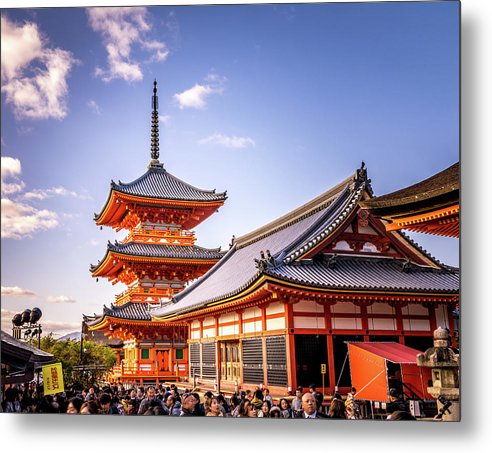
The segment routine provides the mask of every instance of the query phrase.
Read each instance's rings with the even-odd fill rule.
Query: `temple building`
[[[360,206],[373,197],[370,181],[363,163],[356,172],[330,190],[280,218],[242,237],[234,238],[226,255],[202,277],[173,297],[169,304],[149,310],[153,322],[169,326],[187,326],[189,355],[188,379],[198,386],[230,391],[240,388],[253,388],[261,384],[269,387],[272,393],[284,394],[298,386],[314,385],[326,393],[347,391],[351,381],[347,357],[347,342],[396,342],[423,352],[433,343],[432,335],[437,326],[452,328],[453,322],[452,310],[458,302],[460,278],[458,269],[442,264],[399,230],[388,230],[383,221]]]
[[[105,255],[96,265],[92,265],[90,270],[94,278],[105,278],[114,284],[121,281],[128,289],[117,296],[114,303],[109,307],[104,306],[102,315],[84,316],[84,321],[89,331],[102,332],[109,338],[121,340],[117,365],[109,379],[126,383],[154,383],[164,380],[175,380],[188,375],[187,322],[168,323],[152,320],[148,310],[153,307],[163,307],[191,281],[203,275],[225,255],[219,249],[208,249],[195,245],[196,239],[193,229],[220,208],[227,198],[226,193],[218,193],[214,190],[202,190],[188,184],[169,173],[159,159],[158,103],[156,81],[154,83],[151,135],[151,160],[145,173],[133,182],[125,183],[112,181],[108,198],[100,213],[94,217],[97,226],[108,226],[118,231],[125,229],[129,233],[122,242],[108,242]]]
[[[460,188],[459,163],[455,163],[448,168],[416,184],[391,193],[363,201],[361,205],[375,216],[385,220],[387,231],[404,229],[416,232],[456,238],[459,237],[459,196]]]

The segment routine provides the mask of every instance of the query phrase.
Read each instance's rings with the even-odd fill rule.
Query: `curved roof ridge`
[[[325,212],[313,225],[284,249],[286,252],[286,258],[289,262],[293,258],[296,252],[304,249],[305,253],[314,246],[334,229],[334,223],[338,224],[344,218],[358,206],[353,197],[361,196],[363,189],[363,185],[353,189],[353,193],[350,197],[346,197],[349,190],[349,186],[339,193],[337,197],[330,206],[330,209]]]
[[[449,167],[429,177],[410,186],[376,197],[370,199],[363,203],[363,207],[378,208],[413,203],[447,193],[452,191],[459,190],[460,186],[460,174],[459,176],[460,163],[458,161]]]
[[[172,174],[162,167],[154,166],[150,166],[146,172],[142,175],[136,179],[128,183],[124,183],[120,181],[117,183],[111,180],[111,187],[118,191],[126,193],[126,188],[130,188],[142,182],[147,178],[153,173],[164,174],[168,177],[176,182],[185,186],[188,188],[201,193],[213,195],[217,198],[223,197],[225,199],[227,196],[227,191],[217,193],[215,189],[202,189],[192,185],[177,177]]]
[[[247,246],[295,223],[306,218],[330,205],[348,185],[353,182],[353,175],[351,175],[331,189],[325,192],[299,207],[271,222],[253,231],[235,239],[238,249]]]

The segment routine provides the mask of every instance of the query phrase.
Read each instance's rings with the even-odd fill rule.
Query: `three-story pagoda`
[[[114,284],[121,282],[129,288],[116,297],[115,303],[108,307],[104,306],[102,316],[84,317],[89,330],[104,331],[105,336],[122,339],[124,353],[120,353],[112,378],[125,382],[155,382],[187,375],[186,325],[170,325],[152,320],[148,310],[170,303],[170,299],[185,288],[186,284],[207,272],[224,255],[219,249],[208,249],[195,245],[196,239],[193,229],[220,208],[227,198],[226,192],[218,193],[214,190],[201,190],[177,178],[168,172],[159,160],[159,144],[157,83],[154,81],[151,135],[151,160],[145,173],[133,182],[125,183],[112,181],[109,196],[101,212],[94,217],[97,226],[110,226],[117,231],[124,229],[129,233],[122,242],[108,243],[104,258],[90,268],[93,278],[104,277]]]

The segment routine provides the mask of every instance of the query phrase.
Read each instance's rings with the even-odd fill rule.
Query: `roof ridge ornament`
[[[361,184],[365,184],[367,190],[370,194],[372,197],[373,193],[373,192],[371,184],[371,180],[367,176],[367,170],[365,167],[365,162],[363,161],[361,162],[361,166],[358,170],[357,168],[354,178],[355,187],[361,185]]]
[[[158,167],[163,168],[163,164],[159,162],[159,128],[158,105],[157,86],[157,82],[158,81],[154,80],[154,84],[152,100],[152,109],[151,132],[151,160],[148,166],[149,170],[152,167]]]

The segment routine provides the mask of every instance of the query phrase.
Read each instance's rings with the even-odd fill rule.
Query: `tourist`
[[[100,413],[98,404],[94,400],[90,400],[83,403],[80,409],[79,414],[84,415],[89,415],[96,414]]]
[[[303,389],[302,387],[298,387],[295,392],[295,396],[292,401],[291,403],[291,407],[293,414],[294,415],[300,413],[302,410],[302,401]]]
[[[261,410],[263,403],[263,394],[261,390],[259,389],[257,389],[254,394],[254,396],[251,402],[256,408],[257,410]]]
[[[386,413],[389,415],[396,411],[406,411],[408,410],[407,406],[405,402],[401,397],[400,392],[395,388],[391,388],[389,391],[389,398],[390,402],[386,406]]]
[[[270,403],[270,405],[273,405],[273,398],[271,396],[268,388],[264,388],[263,391],[263,399],[264,401],[268,400]]]
[[[296,418],[304,418],[315,419],[320,418],[318,414],[316,409],[317,405],[315,397],[312,393],[308,392],[302,396],[302,411],[296,414]]]
[[[147,390],[147,397],[142,400],[139,406],[138,415],[145,413],[148,409],[153,407],[160,406],[164,414],[166,411],[165,404],[160,400],[156,396],[156,392],[154,387],[149,387]]]
[[[250,418],[257,418],[257,410],[255,405],[250,401],[246,399],[242,400],[239,406],[238,417],[243,418],[245,417]]]
[[[182,399],[181,408],[179,416],[181,417],[186,416],[194,416],[195,414],[195,407],[198,401],[197,401],[192,393],[188,393],[183,395]]]
[[[224,416],[224,415],[221,409],[221,405],[217,397],[213,396],[210,399],[210,403],[207,411],[206,416],[213,416],[220,417]]]
[[[285,398],[281,398],[279,402],[279,407],[281,418],[287,419],[288,418],[293,418],[293,412],[287,399]]]
[[[78,397],[74,397],[69,400],[66,412],[68,414],[79,414],[80,412],[81,407],[84,403],[84,401],[80,398]]]
[[[270,409],[270,418],[282,418],[281,411],[279,407],[275,405]]]
[[[332,398],[329,409],[328,414],[328,418],[335,419],[346,419],[345,406],[345,405],[342,399],[336,398]]]
[[[100,407],[100,412],[101,414],[112,415],[120,415],[119,411],[113,403],[113,399],[111,395],[108,393],[102,393],[102,394],[99,399]]]
[[[175,416],[179,416],[181,409],[181,405],[180,403],[176,401],[175,397],[172,395],[170,393],[165,402],[166,409],[165,413],[166,415]]]
[[[262,417],[269,418],[270,416],[270,410],[272,405],[271,404],[269,400],[264,400],[260,410],[257,415],[258,417]]]
[[[347,395],[347,397],[345,402],[345,406],[346,418],[349,419],[356,419],[360,418],[360,414],[359,407],[355,399],[356,392],[356,388],[355,387],[351,387],[350,391]]]

